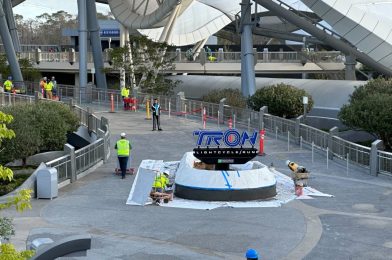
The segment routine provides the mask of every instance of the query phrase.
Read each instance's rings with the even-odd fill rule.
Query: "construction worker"
[[[12,82],[12,78],[10,75],[7,80],[4,83],[4,91],[7,92],[12,92],[12,91],[14,87]]]
[[[164,192],[166,188],[169,183],[169,174],[166,172],[162,172],[164,173],[158,173],[156,176],[152,187],[154,192]]]
[[[40,82],[41,93],[42,93],[43,98],[46,98],[46,89],[47,81],[47,77],[43,77]]]
[[[53,77],[52,75],[51,80],[48,84],[50,84],[52,88],[52,93],[54,98],[55,97],[56,99],[57,95],[57,80],[56,82],[54,75]]]
[[[159,131],[163,131],[162,130],[160,126],[160,120],[161,108],[157,98],[156,99],[155,97],[154,102],[151,107],[151,109],[153,113],[153,130],[151,131],[155,131],[157,126]]]
[[[118,140],[115,146],[115,148],[117,151],[118,159],[121,171],[122,180],[123,178],[124,180],[126,174],[128,159],[129,161],[130,152],[132,148],[131,143],[126,139],[126,135],[125,133],[121,133],[121,137],[120,140]]]
[[[121,95],[123,100],[124,106],[124,110],[126,110],[128,106],[128,104],[125,99],[129,97],[129,90],[128,88],[124,86],[121,90]]]
[[[53,88],[53,83],[50,82],[46,84],[45,89],[46,94],[46,98],[52,100],[53,98],[52,90]]]

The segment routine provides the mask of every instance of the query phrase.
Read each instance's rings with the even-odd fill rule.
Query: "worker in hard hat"
[[[156,204],[159,204],[162,200],[166,203],[168,203],[173,197],[172,190],[167,190],[168,187],[171,186],[169,178],[169,173],[165,171],[165,172],[161,173],[157,173],[155,178],[154,181],[150,195]]]
[[[118,159],[121,171],[122,180],[123,179],[125,179],[126,169],[127,171],[127,165],[132,147],[130,141],[126,139],[126,133],[121,133],[120,138],[121,139],[116,142],[115,148],[117,151]]]
[[[44,98],[46,98],[46,94],[47,82],[47,77],[43,77],[40,82],[40,86],[43,99]]]
[[[168,172],[164,172],[162,173],[157,173],[152,187],[154,192],[164,192],[167,187],[168,186],[170,181],[169,180],[169,174]]]
[[[14,87],[12,80],[12,78],[10,75],[6,81],[5,81],[3,85],[4,87],[4,91],[7,92],[12,92],[12,91]]]

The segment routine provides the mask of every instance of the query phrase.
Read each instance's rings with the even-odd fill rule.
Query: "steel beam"
[[[78,5],[78,9],[79,31],[79,83],[79,87],[82,88],[86,88],[87,84],[87,49],[88,30],[87,29],[87,9],[86,0],[79,0],[77,1]]]
[[[96,79],[97,88],[102,89],[107,89],[107,85],[106,76],[103,71],[104,67],[104,63],[102,55],[102,49],[100,33],[100,29],[98,23],[96,13],[97,15],[96,5],[95,0],[87,0],[87,19],[88,27],[90,34],[90,41],[92,48],[94,63]]]
[[[3,8],[3,0],[0,0],[0,35],[2,39],[4,46],[5,52],[9,63],[12,76],[14,81],[23,82],[23,78],[15,51],[14,47],[7,23],[6,17]]]
[[[340,39],[334,37],[322,30],[317,27],[309,21],[306,20],[293,12],[286,9],[272,0],[253,0],[257,3],[279,16],[283,18],[289,22],[297,26],[313,36],[317,38],[321,41],[346,54],[347,55],[353,55],[358,61],[371,67],[379,72],[392,77],[392,70],[374,60],[364,53],[361,52],[354,47]]]
[[[241,84],[242,84],[241,88],[243,96],[246,97],[252,96],[255,92],[255,76],[254,63],[253,40],[252,29],[253,25],[251,19],[251,5],[250,0],[242,0],[241,7]]]
[[[14,48],[16,52],[21,52],[19,36],[18,35],[16,25],[12,8],[12,5],[11,0],[2,0],[4,1],[3,4],[4,10],[6,17],[12,40],[14,45]]]

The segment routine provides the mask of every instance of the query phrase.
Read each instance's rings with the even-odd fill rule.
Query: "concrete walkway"
[[[317,198],[313,200],[293,201],[279,208],[258,208],[244,209],[222,208],[210,211],[149,206],[143,207],[125,205],[134,177],[123,180],[112,174],[116,161],[114,150],[108,163],[98,168],[95,172],[60,190],[59,197],[53,200],[32,200],[33,209],[21,215],[9,211],[15,218],[17,233],[14,242],[20,247],[24,247],[27,235],[32,239],[36,237],[46,237],[59,238],[69,234],[90,233],[93,237],[92,250],[88,251],[87,258],[71,257],[62,259],[244,259],[244,253],[247,248],[255,248],[264,259],[392,259],[392,179],[383,176],[377,177],[369,176],[366,170],[351,166],[348,175],[344,164],[329,161],[329,169],[326,168],[326,158],[322,155],[316,153],[313,165],[310,150],[301,150],[293,144],[287,153],[287,143],[267,136],[265,150],[268,156],[256,158],[269,166],[272,162],[279,172],[289,173],[284,163],[287,158],[311,169],[310,185],[323,192],[335,195],[335,198]],[[179,160],[185,152],[192,150],[195,142],[191,132],[201,127],[201,122],[188,120],[181,118],[163,116],[162,123],[163,132],[151,132],[152,122],[145,120],[143,113],[124,112],[112,113],[98,112],[110,120],[113,146],[121,132],[126,132],[132,143],[132,162],[135,167],[144,159],[162,159],[166,161]]]

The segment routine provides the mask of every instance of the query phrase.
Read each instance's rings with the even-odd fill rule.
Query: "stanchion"
[[[231,116],[228,121],[228,125],[229,129],[232,129],[233,125]],[[233,135],[230,135],[229,137],[229,141],[232,142],[233,140]]]
[[[263,130],[260,130],[259,135],[260,133],[259,144],[259,154],[257,155],[262,156],[264,156],[265,155],[264,150],[264,143],[265,133],[265,129],[261,129]]]
[[[146,102],[146,118],[144,119],[148,120],[151,120],[150,107],[150,102],[149,98]]]
[[[114,109],[114,97],[112,93],[110,97],[111,103],[111,108],[110,113],[114,113],[115,112]]]
[[[169,118],[171,118],[171,103],[169,100],[169,106],[168,104],[169,108],[168,113]]]
[[[206,109],[204,106],[203,111],[203,118],[202,116],[203,124],[203,129],[206,129]]]

